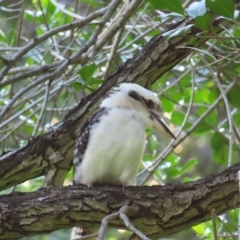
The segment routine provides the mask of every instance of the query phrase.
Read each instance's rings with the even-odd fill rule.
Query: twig
[[[133,208],[128,206],[122,206],[118,212],[111,214],[108,215],[102,219],[102,222],[98,233],[98,237],[97,240],[103,240],[104,238],[104,236],[108,226],[108,222],[115,219],[119,218],[122,219],[126,227],[128,228],[134,233],[142,239],[145,240],[150,240],[150,239],[146,237],[143,233],[133,226],[129,220],[129,219],[126,214],[128,213],[126,212],[133,212]],[[135,212],[135,209],[134,210]]]
[[[104,236],[108,226],[108,222],[111,220],[115,219],[119,216],[119,212],[118,212],[111,214],[103,218],[101,224],[98,234],[98,236],[97,240],[103,240],[104,238]]]
[[[142,239],[145,240],[151,240],[143,234],[143,233],[133,226],[129,220],[129,219],[124,213],[120,213],[119,216],[123,221],[126,227],[128,228],[134,233]]]
[[[215,209],[211,209],[210,212],[211,212],[212,224],[213,232],[214,240],[218,240],[217,232],[216,225],[216,220]]]
[[[115,56],[116,55],[120,40],[121,40],[121,38],[124,28],[122,27],[116,35],[116,36],[113,43],[111,50],[110,55],[108,58],[106,65],[106,67],[103,77],[106,81],[106,79],[109,73],[111,65],[112,65],[112,62]]]
[[[25,1],[23,1],[19,4],[21,4],[21,8],[18,20],[17,22],[18,22],[17,36],[16,45],[19,46],[22,32],[23,22],[24,11],[25,5]]]
[[[37,133],[38,129],[40,125],[45,111],[47,103],[48,103],[49,94],[50,90],[50,86],[51,82],[48,80],[46,83],[46,91],[43,104],[42,107],[38,121],[35,127],[33,132],[32,137],[35,137]]]

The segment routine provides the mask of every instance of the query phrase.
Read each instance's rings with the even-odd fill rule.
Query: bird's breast
[[[102,117],[101,121],[92,128],[90,135],[89,143],[83,158],[83,161],[81,167],[81,182],[85,184],[115,184],[113,185],[124,184],[133,185],[135,184],[137,172],[141,161],[145,146],[146,139],[144,126],[142,124],[134,114],[135,113],[125,109],[121,110],[117,109],[112,109],[107,116]]]

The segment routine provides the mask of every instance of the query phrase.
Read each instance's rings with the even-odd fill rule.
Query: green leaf
[[[180,0],[148,0],[154,7],[160,10],[170,10],[168,11],[173,12],[180,13],[182,15],[184,15],[184,11]]]
[[[208,30],[210,28],[211,22],[211,15],[208,13],[207,13],[202,16],[197,16],[195,19],[195,26],[205,30]]]
[[[182,182],[185,183],[193,181],[194,180],[188,177],[184,177]]]
[[[175,89],[178,90],[173,92],[174,91],[172,91],[168,93],[167,94],[168,99],[171,99],[175,101],[173,102],[178,102],[182,100],[183,99],[183,95],[180,91],[179,93],[179,89]]]
[[[210,127],[206,122],[201,122],[195,129],[193,132],[193,133],[198,134],[202,134],[212,129]]]
[[[234,37],[240,37],[240,29],[238,27],[234,27],[233,25],[233,33]]]
[[[219,146],[217,150],[215,151],[214,152],[213,157],[215,162],[219,163],[220,164],[224,164],[226,165],[228,160],[228,156],[229,150],[227,145],[223,145],[225,146]]]
[[[213,12],[221,16],[229,18],[234,19],[234,10],[235,8],[232,0],[206,0],[206,6]]]
[[[157,148],[157,142],[155,137],[152,137],[155,135],[152,135],[149,139],[149,144],[151,151],[155,151]]]
[[[103,80],[102,79],[98,79],[91,77],[87,80],[87,84],[89,85],[93,85],[97,84],[98,85],[103,83]]]
[[[43,19],[41,11],[38,11],[37,13],[34,11],[29,10],[25,10],[24,12],[24,16],[27,21],[29,22],[40,23],[40,25],[43,21]]]
[[[15,42],[17,38],[16,39],[16,34],[14,29],[10,29],[10,30],[7,35],[7,42],[9,46],[14,46]]]
[[[193,37],[189,39],[189,44],[193,46],[194,45],[195,45],[198,39],[197,37]]]
[[[200,90],[200,94],[202,99],[204,103],[209,103],[209,98],[210,90],[206,88],[201,88]]]
[[[192,93],[192,89],[188,88],[187,88],[183,89],[183,91],[184,103],[189,103],[191,98]]]
[[[218,115],[216,110],[214,110],[205,118],[205,122],[206,122],[211,126],[216,126],[217,124],[218,119]],[[207,111],[208,107],[199,107],[197,113],[198,111],[199,116],[203,115],[203,114]]]
[[[221,148],[225,146],[223,145],[228,145],[228,139],[222,135],[216,132],[215,132],[212,137],[211,140],[211,146],[213,150],[217,151]]]
[[[240,91],[239,90],[239,85],[238,87],[234,87],[228,92],[227,97],[230,104],[231,105],[234,107],[235,107],[239,108],[240,106],[239,95]]]
[[[216,101],[219,96],[219,94],[220,94],[218,89],[217,88],[213,88],[213,90],[212,88],[208,97],[208,102],[211,104]]]
[[[193,226],[192,229],[200,236],[205,236],[205,232],[206,224],[204,223],[202,223],[196,226]]]
[[[97,67],[95,63],[92,64],[88,65],[87,65],[81,68],[78,72],[78,73],[82,78],[85,81],[87,81],[94,73]]]
[[[182,175],[186,173],[195,166],[198,162],[199,161],[195,158],[193,158],[189,160],[182,166],[180,172],[179,170],[179,175]]]
[[[47,1],[46,13],[48,14],[46,14],[49,18],[50,20],[51,18],[54,14],[56,9],[55,5],[53,5],[51,1]]]
[[[0,42],[5,42],[6,41],[6,37],[3,31],[0,29]]]
[[[70,83],[70,87],[71,85],[74,89],[78,90],[81,90],[82,88],[82,84],[81,83],[77,81],[74,81]]]
[[[169,100],[165,98],[161,98],[162,108],[163,108],[163,112],[172,112],[174,109],[174,104]]]
[[[64,91],[61,95],[61,98],[65,100],[68,98],[69,94],[69,92],[68,91]]]
[[[235,126],[240,126],[240,112],[238,112],[234,114],[233,117],[234,123],[237,125]]]
[[[185,118],[185,114],[183,113],[178,111],[174,111],[171,116],[171,121],[174,125],[181,126],[181,125]]]

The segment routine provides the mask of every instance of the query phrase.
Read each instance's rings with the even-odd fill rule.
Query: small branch
[[[109,221],[115,219],[119,217],[119,212],[118,212],[116,213],[115,213],[108,215],[102,219],[101,225],[98,233],[98,237],[97,240],[104,240],[104,236],[108,226]]]
[[[48,80],[46,83],[46,91],[44,100],[41,111],[38,121],[34,129],[34,131],[32,135],[32,137],[35,137],[37,133],[38,129],[40,125],[45,111],[48,101],[50,89],[50,83],[52,83]]]
[[[212,226],[213,230],[213,234],[214,240],[218,240],[218,236],[216,226],[216,219],[215,210],[213,209],[210,210],[211,212]]]
[[[124,213],[126,209],[125,206],[121,208],[119,212],[119,216],[121,220],[122,219],[126,227],[129,229],[138,236],[142,239],[145,240],[151,240],[143,234],[143,233],[133,226],[133,225],[129,220],[129,219],[125,213]],[[123,210],[124,208],[124,212]]]
[[[107,61],[106,66],[105,73],[104,71],[103,79],[106,79],[109,74],[110,69],[114,58],[117,52],[118,46],[121,39],[121,38],[124,28],[122,27],[116,35],[116,36],[113,42],[111,49],[110,54]]]

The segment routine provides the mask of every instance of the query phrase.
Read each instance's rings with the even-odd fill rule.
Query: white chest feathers
[[[75,170],[74,179],[75,183],[81,183],[89,185],[95,184],[118,185],[120,184],[125,185],[136,185],[136,178],[139,166],[141,162],[145,146],[146,137],[144,124],[139,117],[137,111],[130,111],[126,108],[113,108],[106,114],[101,117],[100,121],[94,124],[89,132],[89,137],[87,146],[82,158],[82,162]]]

